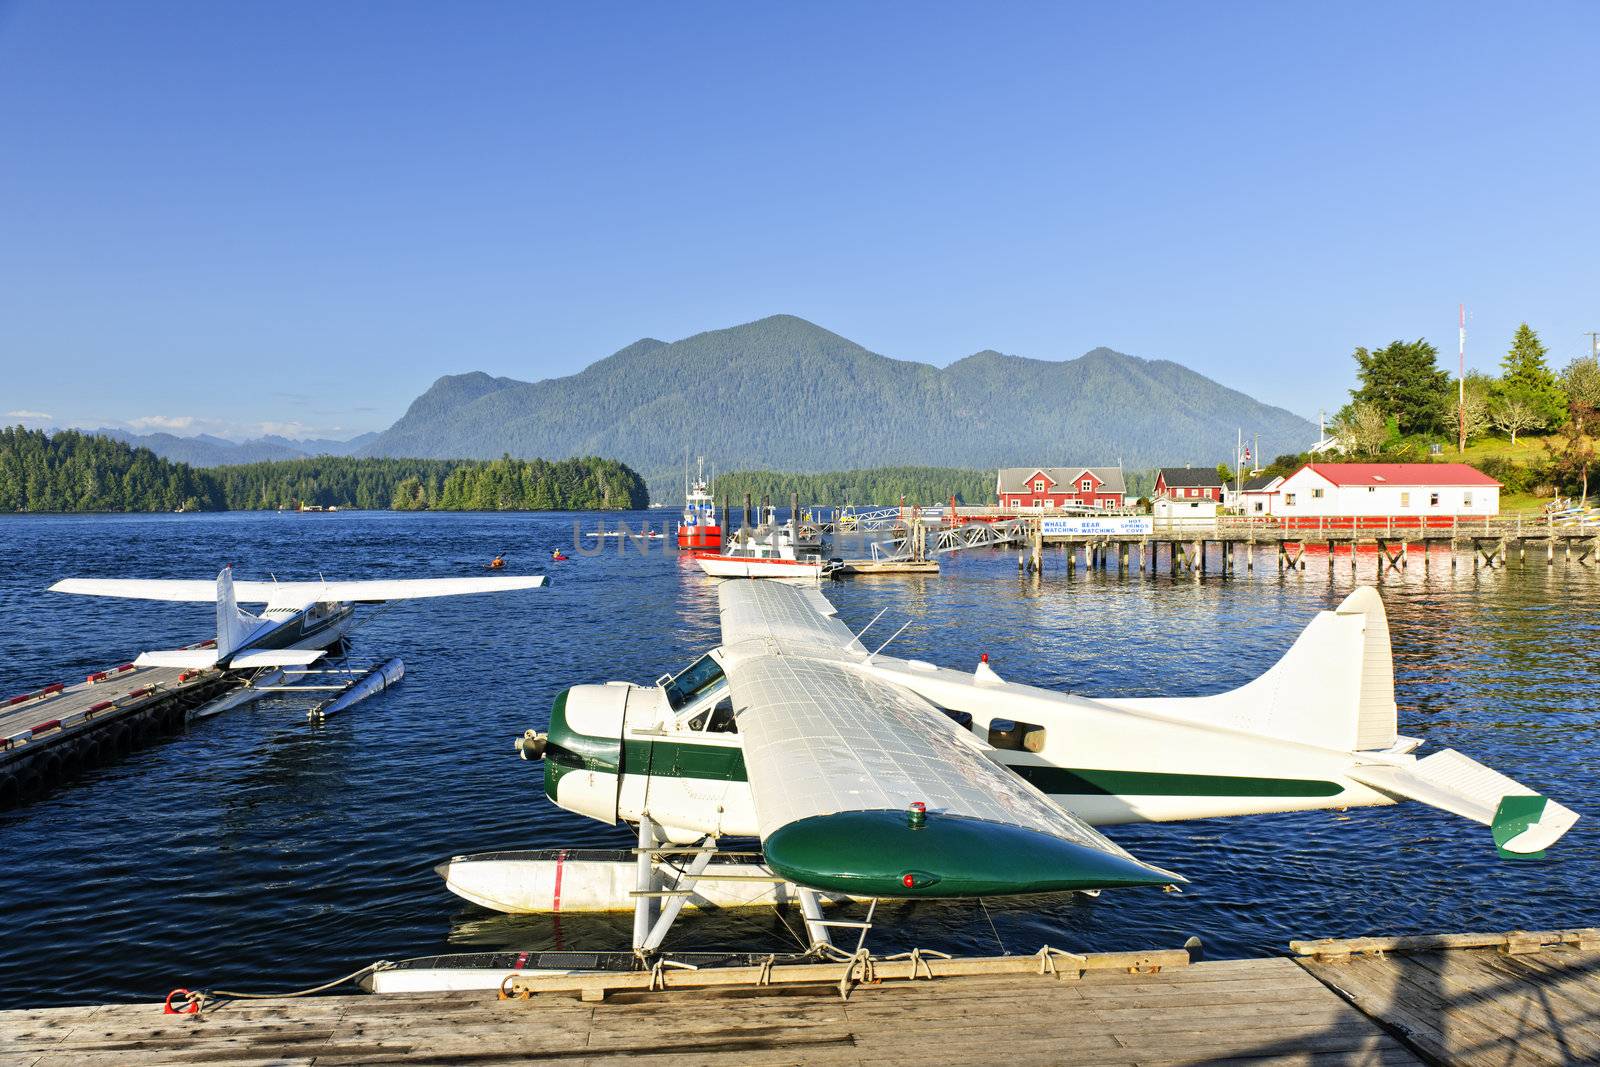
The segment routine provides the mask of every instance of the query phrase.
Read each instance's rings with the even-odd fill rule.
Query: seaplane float
[[[665,936],[685,907],[799,905],[813,955],[851,955],[833,945],[834,931],[848,930],[862,953],[876,901],[1178,886],[1184,876],[1132,855],[1099,829],[1121,824],[1420,802],[1483,824],[1503,857],[1538,857],[1576,822],[1576,813],[1452,749],[1416,756],[1421,740],[1399,736],[1389,632],[1379,593],[1365,586],[1316,616],[1276,665],[1239,689],[1203,697],[1087,697],[1006,680],[983,659],[970,673],[868,651],[817,588],[735,579],[718,586],[722,642],[681,671],[645,686],[622,682],[573,686],[555,698],[548,730],[518,740],[524,758],[542,759],[544,792],[555,805],[604,823],[635,826],[638,846],[630,852],[537,851],[457,855],[436,868],[450,891],[487,909],[524,914],[633,910],[633,951],[443,956],[379,965],[362,982],[375,992],[497,986],[510,976],[659,966]],[[828,919],[824,904],[868,901],[865,922]],[[694,964],[695,954],[673,954],[676,964]]]
[[[196,711],[194,717],[205,717],[232,708],[270,692],[334,693],[311,708],[308,717],[319,722],[388,687],[403,678],[404,666],[397,656],[365,670],[306,670],[343,646],[354,623],[355,605],[538,588],[545,584],[546,576],[490,576],[463,578],[388,579],[357,581],[234,581],[231,565],[222,568],[214,583],[207,580],[69,578],[56,582],[49,590],[68,594],[174,602],[215,603],[216,638],[183,649],[142,652],[132,663],[137,667],[175,668],[186,671],[218,670],[247,676],[244,686]],[[266,605],[259,616],[240,607],[241,602]],[[338,679],[334,685],[303,681],[307,678]],[[293,674],[301,683],[287,684],[290,669]]]

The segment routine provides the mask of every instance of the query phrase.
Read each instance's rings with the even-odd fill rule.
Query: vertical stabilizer
[[[1392,651],[1384,606],[1376,588],[1362,585],[1354,590],[1335,610],[1339,616],[1359,615],[1364,617],[1363,647],[1360,668],[1360,688],[1358,700],[1357,750],[1385,750],[1395,743],[1398,729]]]
[[[1385,750],[1397,741],[1397,719],[1389,633],[1383,603],[1375,588],[1358,587],[1335,610],[1319,612],[1279,662],[1252,682],[1226,693],[1180,701],[1185,717],[1282,739],[1344,751]]]
[[[217,661],[225,663],[230,655],[243,645],[254,628],[251,624],[255,619],[237,607],[230,565],[223,568],[217,578],[216,601],[217,620],[216,653]]]

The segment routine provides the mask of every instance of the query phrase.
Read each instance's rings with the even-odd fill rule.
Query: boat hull
[[[827,565],[823,560],[793,560],[725,555],[711,552],[695,552],[693,558],[705,573],[713,577],[738,578],[819,579],[825,572]]]
[[[722,531],[719,525],[679,525],[677,532],[677,544],[680,549],[719,549],[722,544]]]

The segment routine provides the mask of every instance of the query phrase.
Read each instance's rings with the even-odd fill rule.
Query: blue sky
[[[1526,318],[1565,363],[1600,324],[1600,4],[866,5],[0,2],[0,413],[30,412],[56,423],[346,435],[387,425],[438,375],[478,369],[528,379],[566,375],[644,335],[667,340],[784,311],[811,319],[886,355],[943,364],[983,348],[1061,360],[1102,344],[1143,357],[1169,358],[1309,417],[1346,399],[1353,346],[1426,335],[1454,362],[1457,302],[1469,306],[1468,365],[1492,366]]]

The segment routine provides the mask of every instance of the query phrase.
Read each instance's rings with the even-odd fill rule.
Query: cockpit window
[[[724,733],[737,733],[738,729],[733,712],[733,704],[731,696],[725,696],[711,708],[703,711],[693,717],[688,724],[691,730],[697,732]]]
[[[671,710],[679,710],[723,681],[724,674],[721,668],[709,654],[693,663],[678,675],[665,683],[663,687]]]

